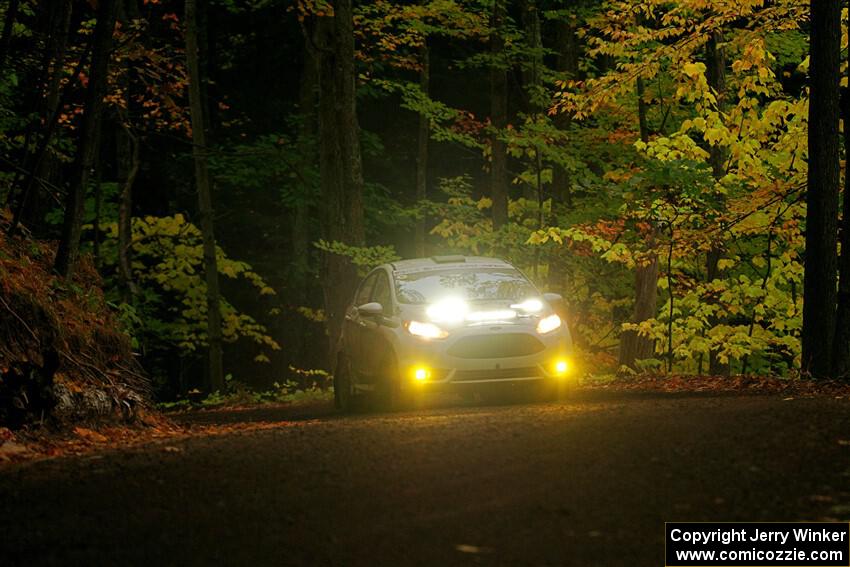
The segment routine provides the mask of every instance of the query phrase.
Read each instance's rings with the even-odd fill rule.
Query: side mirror
[[[560,294],[556,293],[543,293],[543,299],[551,305],[555,305],[562,304],[564,300]]]
[[[381,304],[376,302],[370,302],[357,307],[358,312],[361,316],[370,317],[377,317],[383,315],[383,308]]]

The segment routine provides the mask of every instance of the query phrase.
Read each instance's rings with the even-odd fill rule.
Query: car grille
[[[471,359],[480,358],[502,358],[533,355],[545,349],[544,345],[535,337],[529,334],[519,333],[506,333],[504,334],[480,335],[461,338],[447,350],[448,354],[455,357]]]
[[[439,368],[432,368],[430,374],[429,381],[442,381],[446,379],[449,373],[449,369]]]
[[[492,380],[506,380],[524,378],[532,378],[541,376],[539,369],[535,367],[527,367],[523,368],[499,369],[471,370],[456,370],[452,382],[463,382]]]

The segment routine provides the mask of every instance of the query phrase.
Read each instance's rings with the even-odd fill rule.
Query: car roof
[[[421,271],[476,267],[483,268],[514,268],[511,264],[503,260],[497,258],[474,256],[450,255],[452,256],[436,256],[421,258],[402,260],[391,263],[389,266],[394,272],[401,273],[408,273]]]

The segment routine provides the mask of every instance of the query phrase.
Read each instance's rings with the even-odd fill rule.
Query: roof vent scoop
[[[462,255],[440,255],[436,256],[432,256],[431,258],[434,262],[439,264],[444,263],[462,263],[466,261],[466,258]]]

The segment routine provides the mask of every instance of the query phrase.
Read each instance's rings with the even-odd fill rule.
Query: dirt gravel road
[[[776,396],[644,395],[596,392],[555,403],[496,406],[450,405],[392,414],[336,415],[328,408],[202,414],[187,418],[206,422],[250,420],[276,422],[273,429],[202,438],[94,455],[0,468],[0,565],[500,565],[663,566],[663,521],[787,521],[850,517],[850,399],[784,399]]]

